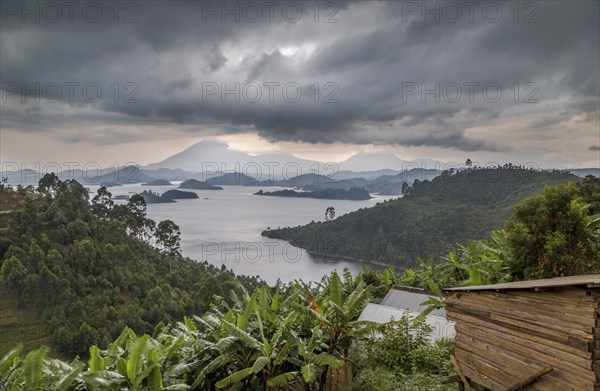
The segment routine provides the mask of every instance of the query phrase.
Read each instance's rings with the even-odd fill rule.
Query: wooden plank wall
[[[505,390],[548,366],[553,367],[552,371],[523,389],[531,391],[582,390],[599,391],[600,357],[600,346],[599,309],[600,295],[599,290],[570,287],[536,292],[532,290],[486,291],[459,293],[446,300],[447,318],[456,321],[456,359],[464,374],[476,383],[494,391]]]
[[[594,301],[596,307],[595,312],[594,342],[592,349],[592,356],[593,364],[594,371],[596,375],[595,386],[595,391],[600,391],[600,291],[599,287],[595,287],[595,289],[589,289],[588,293]]]

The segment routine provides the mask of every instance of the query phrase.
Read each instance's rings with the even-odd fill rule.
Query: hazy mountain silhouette
[[[358,172],[365,171],[414,169],[418,167],[435,168],[437,162],[428,159],[411,162],[402,159],[390,153],[359,153],[340,163],[335,166],[331,166],[326,162],[319,162],[298,158],[287,153],[254,155],[230,149],[227,143],[215,141],[201,141],[180,152],[162,161],[143,167],[148,170],[167,169],[179,169],[194,173],[229,172],[238,172],[256,178],[262,173],[260,180],[290,178],[299,175],[312,173],[335,177],[335,172],[342,171],[351,171]],[[269,172],[274,173],[274,178],[269,178]]]
[[[288,154],[270,154],[254,155],[230,149],[227,143],[215,141],[201,141],[178,153],[162,161],[148,165],[143,168],[152,170],[159,169],[180,169],[192,172],[212,173],[219,171],[224,173],[229,172],[238,172],[262,180],[279,179],[283,176],[292,177],[303,174],[316,172],[317,168],[315,161],[300,159]]]
[[[339,164],[340,171],[350,171],[354,172],[367,171],[376,171],[388,169],[388,170],[403,171],[419,168],[435,169],[442,165],[438,162],[430,159],[419,159],[412,161],[402,159],[391,153],[359,153],[352,156]]]

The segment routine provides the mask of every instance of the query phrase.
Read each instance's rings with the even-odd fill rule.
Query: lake
[[[338,216],[363,208],[373,206],[377,203],[394,197],[375,195],[373,199],[361,201],[335,200],[257,196],[252,194],[261,189],[270,191],[284,189],[272,187],[223,186],[224,190],[195,190],[200,199],[179,200],[175,203],[149,204],[147,208],[148,216],[157,221],[169,219],[175,222],[181,228],[181,246],[183,255],[199,261],[206,261],[217,266],[224,265],[238,274],[257,275],[269,283],[274,283],[279,278],[284,282],[300,279],[307,281],[320,280],[322,276],[336,269],[341,272],[346,267],[355,274],[362,268],[362,264],[313,255],[284,241],[262,237],[261,232],[268,227],[273,228],[308,224],[311,220],[320,221],[324,220],[326,207],[333,206]],[[137,184],[112,187],[108,190],[114,195],[131,195],[130,193],[151,190],[161,194],[178,186],[143,186]],[[99,186],[88,186],[94,193]]]

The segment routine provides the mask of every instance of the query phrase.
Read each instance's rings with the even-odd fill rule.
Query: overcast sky
[[[131,162],[146,164],[161,160],[202,139],[224,140],[232,147],[249,153],[282,152],[328,161],[342,160],[357,152],[389,151],[404,159],[429,158],[442,161],[533,162],[545,167],[600,167],[600,41],[598,1],[470,2],[405,2],[400,1],[308,2],[213,2],[171,1],[71,3],[1,1],[0,42],[0,77],[2,92],[0,119],[0,161],[24,163],[30,167],[36,162],[97,162],[103,165]]]

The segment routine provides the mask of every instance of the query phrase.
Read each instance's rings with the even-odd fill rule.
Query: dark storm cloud
[[[280,1],[272,19],[264,14],[255,24],[241,16],[238,24],[230,16],[222,23],[220,9],[208,16],[206,6],[199,2],[138,1],[133,23],[114,22],[109,3],[104,3],[103,19],[92,24],[77,16],[73,23],[20,22],[21,15],[2,15],[1,33],[0,80],[5,91],[7,83],[95,82],[102,88],[103,98],[92,104],[79,96],[73,101],[62,100],[27,114],[17,94],[10,93],[2,110],[2,126],[37,132],[52,124],[52,128],[79,126],[89,123],[154,124],[179,124],[209,126],[225,134],[253,131],[272,141],[337,142],[434,146],[469,151],[505,151],[512,148],[500,138],[495,142],[479,140],[467,134],[466,130],[509,115],[511,111],[524,107],[522,100],[532,92],[541,103],[525,106],[528,113],[539,116],[533,127],[548,127],[578,113],[597,110],[599,89],[598,2],[537,2],[536,23],[515,23],[508,5],[502,2],[503,17],[496,24],[483,19],[479,9],[471,22],[466,14],[455,23],[418,14],[407,17],[406,2],[337,2],[336,23],[323,23],[331,11],[323,1],[315,23],[314,3],[298,2],[303,8],[303,19],[293,23],[280,12],[288,4]],[[263,98],[255,104],[242,97],[238,103],[230,94],[224,102],[219,93],[206,97],[203,93],[207,83],[232,89],[239,82],[242,87],[254,81],[262,85]],[[464,89],[457,103],[442,95],[439,104],[431,94],[409,93],[408,88],[434,88],[435,84],[456,83]],[[292,103],[282,97],[281,85],[295,83],[302,88],[302,98]],[[482,85],[495,82],[504,95],[497,103],[483,98]],[[99,142],[143,140],[143,133],[110,134]],[[546,101],[564,98],[564,115],[547,115]],[[281,83],[274,102],[267,101],[264,81]],[[466,81],[478,83],[472,101],[467,97]],[[319,83],[319,103],[314,102],[315,83]],[[514,103],[514,84],[518,83],[519,103]],[[133,91],[134,102],[124,103],[125,96]],[[69,142],[86,136],[68,134]],[[118,83],[119,95],[114,99],[114,83]],[[120,20],[132,10],[122,9]],[[211,6],[224,7],[223,2],[214,2]],[[530,90],[524,84],[534,82]],[[528,15],[523,9],[520,19]]]

